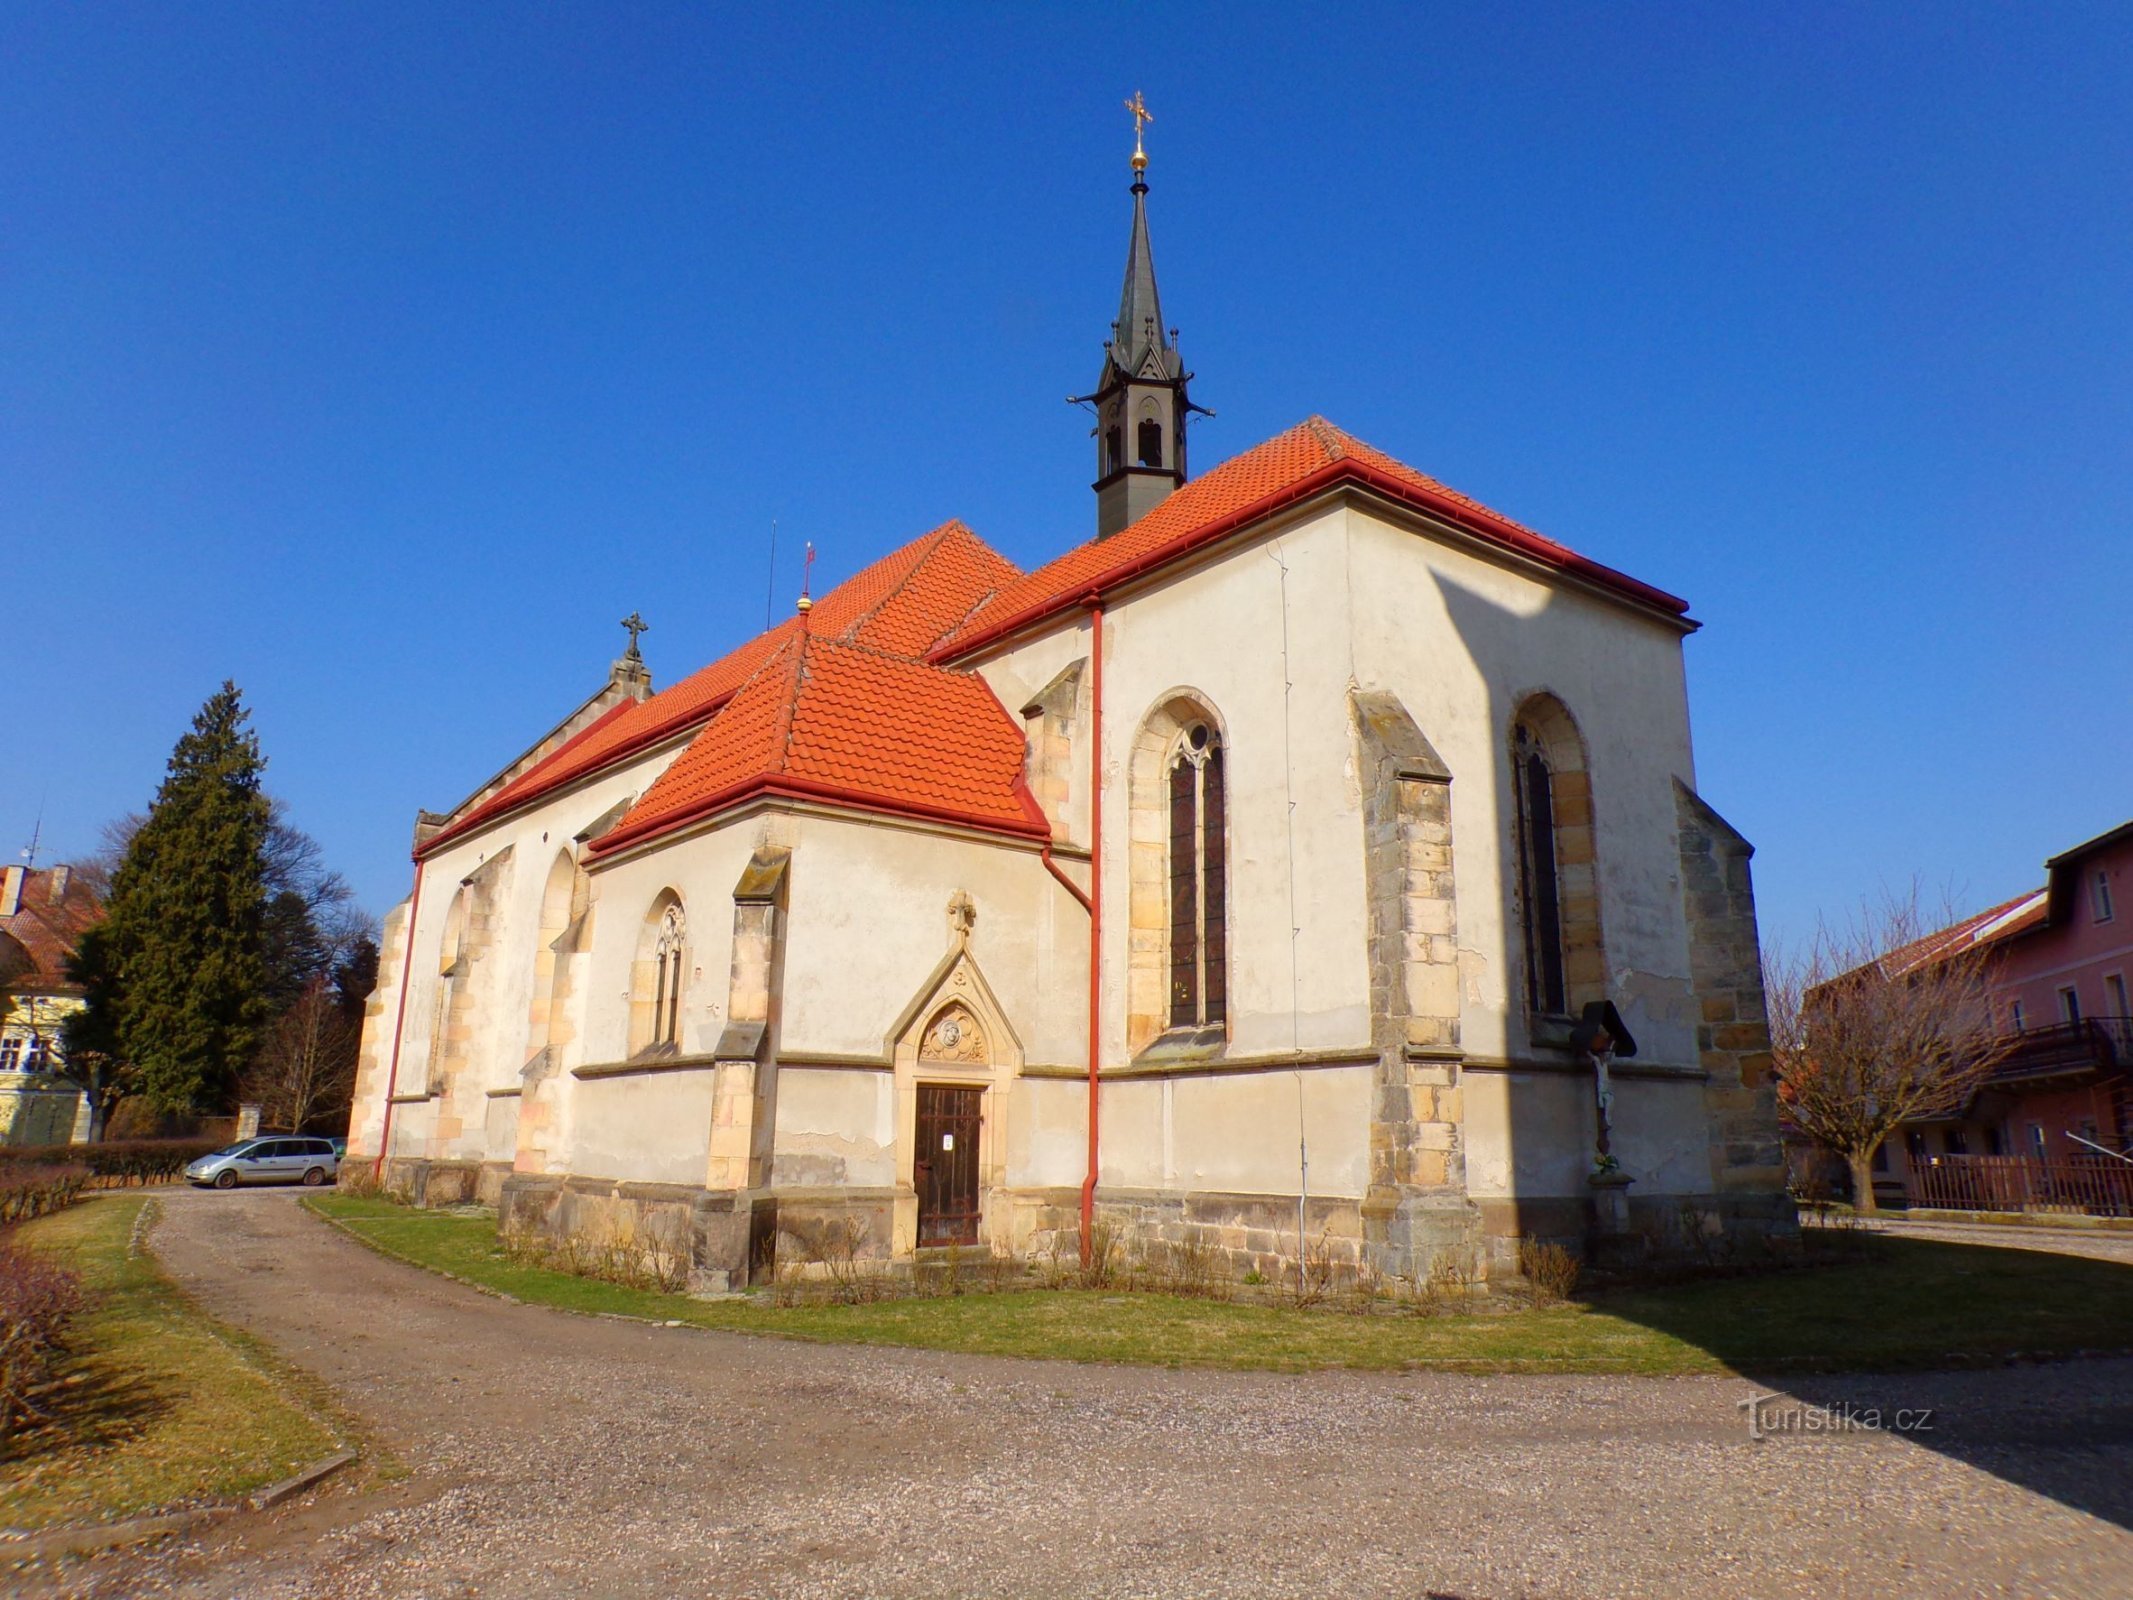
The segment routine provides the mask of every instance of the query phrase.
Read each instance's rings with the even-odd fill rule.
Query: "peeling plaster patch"
[[[1612,989],[1622,1010],[1638,1009],[1654,1020],[1691,1028],[1699,1020],[1690,986],[1685,979],[1625,967],[1612,976]]]
[[[1489,959],[1485,953],[1474,947],[1462,945],[1459,949],[1459,969],[1464,998],[1477,1006],[1488,1004],[1484,984],[1490,969]]]

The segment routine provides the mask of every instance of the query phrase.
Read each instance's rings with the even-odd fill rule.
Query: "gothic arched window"
[[[1162,467],[1162,426],[1155,418],[1145,418],[1138,424],[1138,448],[1139,464],[1146,467]]]
[[[1123,453],[1122,430],[1114,424],[1104,432],[1104,449],[1103,472],[1106,476],[1118,470],[1123,464]]]
[[[657,967],[652,1016],[652,1045],[675,1045],[678,1039],[678,1020],[683,982],[683,959],[686,932],[684,915],[679,902],[667,904],[660,920],[654,951]]]
[[[1169,1027],[1219,1026],[1226,1019],[1226,803],[1224,761],[1220,742],[1205,724],[1194,724],[1180,741],[1167,774],[1169,815]]]
[[[1522,720],[1514,727],[1513,748],[1519,858],[1519,887],[1526,954],[1529,1008],[1536,1013],[1557,1016],[1568,1011],[1554,794],[1554,775],[1544,743],[1534,729]]]

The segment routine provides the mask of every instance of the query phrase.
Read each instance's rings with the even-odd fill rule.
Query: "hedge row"
[[[0,1173],[17,1166],[80,1165],[88,1171],[90,1187],[115,1187],[175,1181],[191,1161],[224,1147],[225,1142],[212,1139],[166,1139],[111,1142],[41,1147],[0,1147]]]
[[[82,1289],[78,1275],[40,1255],[0,1239],[0,1441],[9,1438],[23,1423],[40,1418],[39,1397],[52,1381],[53,1366],[68,1324],[82,1306]]]
[[[80,1164],[36,1165],[11,1163],[0,1169],[0,1226],[27,1221],[74,1203],[89,1182],[90,1172]]]

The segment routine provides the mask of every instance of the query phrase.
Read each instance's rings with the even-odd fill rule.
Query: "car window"
[[[269,1153],[270,1141],[260,1140],[250,1140],[233,1147],[228,1153],[234,1157],[247,1158],[257,1158]]]
[[[261,1153],[266,1156],[274,1158],[283,1158],[300,1154],[300,1148],[296,1141],[284,1139],[268,1142]]]
[[[333,1147],[329,1140],[318,1139],[307,1140],[307,1147],[310,1154],[317,1155],[333,1155]]]

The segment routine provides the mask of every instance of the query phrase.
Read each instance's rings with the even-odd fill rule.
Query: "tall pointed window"
[[[1536,731],[1523,721],[1514,728],[1514,761],[1519,859],[1519,888],[1525,945],[1529,1008],[1537,1013],[1559,1017],[1568,1011],[1553,772],[1545,746]]]
[[[653,1029],[652,1044],[672,1046],[678,1043],[678,1021],[683,979],[683,960],[686,932],[683,911],[677,902],[667,906],[661,918],[655,947],[656,975],[652,1017]]]
[[[1223,753],[1219,741],[1204,724],[1195,724],[1180,743],[1167,775],[1169,815],[1169,1024],[1172,1028],[1219,1026],[1226,1019],[1226,801]]]
[[[1162,428],[1159,422],[1151,417],[1141,421],[1138,426],[1138,447],[1139,465],[1146,467],[1162,467]]]

